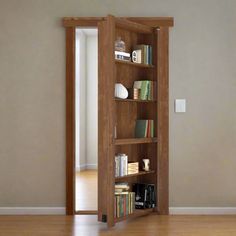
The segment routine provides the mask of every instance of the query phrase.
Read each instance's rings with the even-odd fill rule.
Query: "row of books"
[[[152,65],[153,61],[152,60],[152,54],[153,54],[152,50],[152,46],[150,45],[141,44],[139,45],[134,46],[133,50],[140,50],[140,54],[139,52],[137,56],[140,57],[136,59],[136,61],[137,63],[141,63],[145,64]]]
[[[141,80],[139,81],[135,81],[133,87],[134,88],[139,89],[140,93],[139,91],[138,99],[145,100],[152,100],[156,99],[156,82],[148,80]]]
[[[128,174],[128,156],[126,154],[122,153],[118,154],[116,154],[115,157],[115,177],[123,176]]]
[[[154,137],[154,121],[152,120],[136,120],[135,129],[135,137],[138,138],[150,138]]]
[[[122,217],[127,215],[132,214],[135,208],[135,193],[133,192],[129,192],[129,184],[127,183],[116,183],[115,186],[115,199],[114,203],[115,205],[115,209],[114,214],[116,218]]]
[[[126,175],[135,174],[139,172],[139,162],[132,162],[128,163],[128,156],[126,154],[120,153],[122,154],[116,154],[115,157],[115,177],[125,176]]]
[[[127,215],[132,214],[135,208],[135,193],[133,192],[128,192],[126,193],[115,195],[115,209],[114,213],[116,218],[122,217]]]

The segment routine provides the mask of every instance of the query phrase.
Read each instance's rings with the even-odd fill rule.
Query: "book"
[[[135,129],[135,137],[138,138],[149,138],[154,137],[154,121],[152,120],[136,120]]]
[[[147,124],[146,120],[138,120],[136,121],[135,130],[135,137],[138,138],[142,138],[146,137]]]

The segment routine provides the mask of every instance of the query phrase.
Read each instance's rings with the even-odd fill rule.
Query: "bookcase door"
[[[126,63],[127,73],[123,71],[125,76],[132,76],[137,74],[144,75],[149,74],[151,78],[157,82],[157,92],[158,94],[156,103],[143,105],[142,104],[136,105],[133,103],[125,106],[129,107],[139,106],[138,116],[145,112],[154,117],[156,128],[155,134],[157,142],[144,145],[137,149],[141,152],[149,154],[153,156],[154,162],[154,170],[151,176],[140,177],[140,180],[151,182],[155,184],[157,191],[157,201],[158,206],[154,210],[161,214],[168,214],[168,27],[160,27],[158,32],[155,27],[142,24],[122,18],[117,18],[110,15],[98,23],[98,221],[105,222],[111,227],[116,223],[115,214],[115,202],[114,198],[115,182],[115,157],[116,145],[120,140],[115,139],[115,127],[118,119],[123,119],[123,116],[117,116],[116,111],[117,105],[114,96],[114,90],[117,80],[116,76],[119,73],[114,54],[115,48],[115,43],[117,30],[124,30],[127,34],[130,41],[134,40],[133,34],[139,34],[139,39],[142,39],[145,44],[152,40],[154,61],[154,65],[149,67],[141,65],[138,67],[133,67],[132,63]],[[131,150],[133,144],[128,142],[138,141],[130,137],[126,137],[125,150]],[[132,115],[128,111],[125,115],[128,124]],[[129,134],[126,129],[122,129],[124,136]],[[134,145],[138,145],[141,141],[140,140]],[[132,79],[127,83],[133,83]],[[120,142],[119,146],[125,143]],[[161,78],[160,82],[157,78]]]

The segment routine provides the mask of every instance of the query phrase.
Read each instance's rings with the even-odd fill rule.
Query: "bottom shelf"
[[[154,211],[154,208],[151,208],[147,209],[135,209],[133,213],[122,217],[116,218],[115,217],[115,222],[119,222],[125,220],[137,217],[142,216],[149,214]]]

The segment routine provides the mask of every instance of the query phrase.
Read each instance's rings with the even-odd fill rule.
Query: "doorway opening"
[[[98,32],[97,28],[76,28],[75,37],[75,107],[75,175],[75,212],[78,214],[97,214],[98,190],[97,178],[98,152]]]

